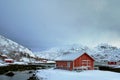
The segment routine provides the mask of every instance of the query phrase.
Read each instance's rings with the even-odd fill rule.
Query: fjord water
[[[12,77],[10,77],[3,74],[4,75],[0,75],[0,80],[25,80],[30,79],[28,78],[32,76],[32,73],[29,73],[29,71],[20,71],[22,72],[19,71],[17,72],[13,72],[16,74]]]

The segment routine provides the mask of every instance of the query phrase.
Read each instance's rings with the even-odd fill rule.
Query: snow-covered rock
[[[7,66],[7,64],[0,63],[0,66]]]
[[[102,44],[98,45],[96,48],[95,46],[94,52],[95,50],[96,54],[92,54],[93,57],[98,61],[106,60],[109,61],[119,61],[120,59],[120,48],[115,47],[111,45],[105,44]]]

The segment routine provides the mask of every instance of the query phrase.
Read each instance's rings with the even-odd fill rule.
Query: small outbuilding
[[[1,58],[4,62],[4,59],[8,58],[8,56],[3,54],[4,55],[0,55],[0,60]]]
[[[94,62],[95,60],[89,55],[85,52],[79,52],[77,53],[71,53],[61,56],[60,57],[56,59],[56,68],[60,69],[73,70],[78,70],[76,69],[85,70],[93,70],[94,68]]]
[[[119,60],[115,59],[111,59],[109,60],[108,61],[108,66],[115,65],[119,65]]]
[[[7,63],[14,63],[14,60],[12,59],[5,59],[4,61]]]
[[[109,60],[108,65],[117,65],[117,62],[115,61],[110,61]]]

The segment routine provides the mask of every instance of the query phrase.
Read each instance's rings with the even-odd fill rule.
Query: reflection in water
[[[0,80],[26,80],[33,75],[30,73],[28,72],[30,71],[23,71],[21,72],[13,72],[16,74],[12,77],[11,77],[4,75],[0,75]]]

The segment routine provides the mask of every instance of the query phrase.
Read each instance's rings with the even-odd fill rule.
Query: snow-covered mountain
[[[16,58],[20,57],[18,58],[27,57],[35,57],[35,55],[27,48],[26,48],[19,44],[15,42],[0,35],[0,55],[6,55],[10,58],[14,58],[18,57]]]
[[[54,60],[55,59],[60,56],[71,53],[72,52],[76,52],[76,53],[82,50],[85,52],[86,52],[90,55],[97,61],[108,60],[112,61],[117,60],[117,61],[120,60],[120,49],[111,45],[105,44],[101,44],[92,49],[88,47],[80,45],[72,45],[61,47],[56,48],[52,48],[46,51],[39,52],[35,52],[35,54],[41,58],[52,59]]]
[[[45,51],[39,52],[34,52],[34,54],[41,58],[44,58],[52,60],[56,59],[57,57],[71,53],[80,52],[82,50],[86,52],[89,52],[89,54],[93,53],[93,50],[92,50],[85,46],[74,44],[73,45],[69,45],[61,47],[55,47]]]
[[[99,61],[103,60],[114,61],[119,61],[120,59],[120,48],[118,48],[114,46],[106,44],[102,44],[98,45],[97,47],[95,47],[94,51],[95,49],[96,54],[91,55],[95,58],[95,60]]]

